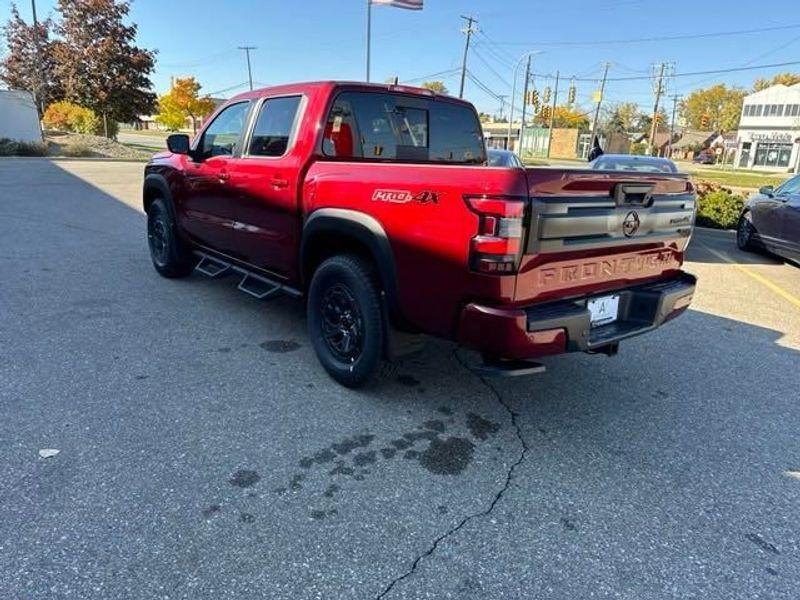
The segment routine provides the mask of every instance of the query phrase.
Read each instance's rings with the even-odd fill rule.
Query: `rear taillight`
[[[503,275],[515,273],[518,267],[522,249],[526,201],[515,199],[483,197],[467,197],[466,202],[471,211],[479,216],[478,232],[470,241],[470,265],[473,270],[483,273]]]

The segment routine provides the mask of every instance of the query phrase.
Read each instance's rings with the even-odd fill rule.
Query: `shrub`
[[[67,157],[90,157],[94,156],[94,152],[88,144],[81,142],[63,146],[62,150],[62,154]]]
[[[648,146],[646,142],[638,142],[640,143],[635,143],[631,145],[630,150],[630,155],[646,155]]]
[[[25,142],[13,140],[5,138],[0,138],[0,156],[46,156],[48,152],[47,144],[35,142]]]
[[[719,229],[732,229],[736,227],[738,219],[744,204],[744,200],[741,196],[732,194],[724,190],[716,190],[698,198],[697,225]]]
[[[58,130],[86,134],[95,134],[102,133],[102,122],[92,110],[67,101],[60,101],[49,105],[43,117],[43,121],[46,127]]]

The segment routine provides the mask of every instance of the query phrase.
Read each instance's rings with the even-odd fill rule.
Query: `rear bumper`
[[[523,359],[576,351],[603,351],[626,339],[652,330],[685,311],[691,303],[697,279],[685,272],[674,278],[606,293],[620,296],[618,321],[592,329],[587,302],[590,297],[559,301],[512,309],[489,307],[476,304],[468,304],[461,313],[457,338],[460,344],[496,358]]]

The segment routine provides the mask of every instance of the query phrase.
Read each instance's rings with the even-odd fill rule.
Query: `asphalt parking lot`
[[[294,599],[451,598],[797,599],[800,595],[800,269],[763,256],[738,253],[728,233],[697,231],[687,268],[701,278],[695,305],[685,316],[652,334],[628,341],[616,358],[580,355],[548,359],[546,373],[528,378],[483,382],[461,364],[471,358],[436,340],[418,356],[403,360],[366,391],[349,391],[333,383],[320,368],[306,339],[302,302],[281,298],[264,304],[239,293],[231,281],[164,280],[150,267],[139,204],[142,164],[21,160],[0,161],[0,595],[12,599],[290,598]],[[40,449],[58,449],[56,457],[40,458]]]

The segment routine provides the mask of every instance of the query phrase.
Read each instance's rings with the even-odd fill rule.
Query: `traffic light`
[[[568,92],[568,103],[570,104],[574,104],[576,99],[576,88],[574,84],[570,86]]]
[[[540,113],[541,117],[545,120],[549,120],[550,119],[551,107],[548,105],[543,105]]]
[[[539,102],[539,98],[537,90],[532,90],[527,92],[526,103],[531,106],[537,106]]]
[[[705,114],[704,113],[701,117],[701,127],[702,129],[706,129],[709,127],[710,119],[709,115]]]
[[[549,104],[551,96],[551,88],[548,86],[544,88],[543,93],[543,101],[545,104]]]

